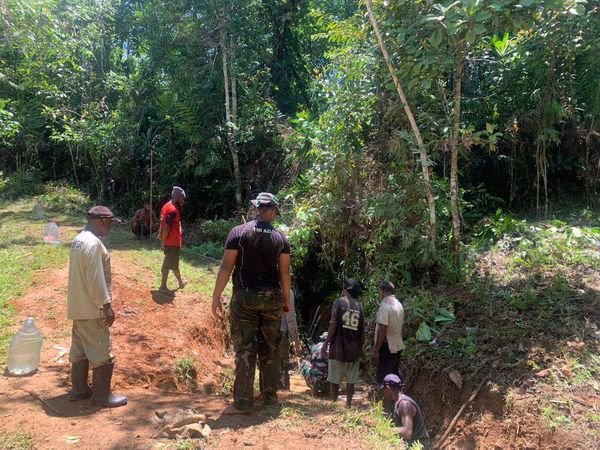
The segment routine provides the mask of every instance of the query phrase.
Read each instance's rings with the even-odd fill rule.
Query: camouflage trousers
[[[230,327],[236,362],[234,388],[234,406],[242,411],[252,408],[254,397],[254,382],[257,357],[260,374],[260,388],[263,401],[267,404],[274,403],[277,398],[276,393],[279,381],[279,359],[280,327],[283,299],[280,289],[257,291],[249,289],[239,289],[234,292],[230,307]]]

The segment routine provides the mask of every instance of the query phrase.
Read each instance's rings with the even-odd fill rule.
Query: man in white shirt
[[[115,314],[112,305],[112,293],[110,255],[99,238],[110,234],[112,221],[120,222],[108,208],[100,205],[90,209],[87,215],[88,225],[73,241],[70,254],[67,301],[68,305],[67,309],[68,319],[73,321],[71,346],[69,355],[72,366],[71,373],[72,389],[69,394],[69,400],[74,401],[91,398],[93,404],[98,406],[117,407],[127,404],[127,397],[111,394],[110,388],[114,364],[114,358],[111,352],[111,338],[109,328],[115,320]],[[88,372],[90,363],[93,369],[93,388],[88,386]]]
[[[404,311],[401,303],[394,295],[395,285],[389,281],[382,281],[379,285],[379,291],[380,305],[377,313],[376,320],[375,341],[372,358],[372,362],[377,366],[376,379],[378,384],[382,383],[385,376],[389,374],[399,374],[398,369],[401,351],[405,348],[402,337],[402,333],[404,318]]]

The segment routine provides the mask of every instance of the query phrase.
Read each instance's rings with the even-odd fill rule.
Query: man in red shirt
[[[180,252],[182,245],[182,231],[180,210],[185,201],[186,195],[182,187],[174,186],[171,194],[172,199],[164,205],[161,211],[161,221],[159,231],[159,237],[162,241],[163,250],[165,255],[161,271],[162,279],[159,291],[164,292],[169,292],[167,285],[169,270],[172,270],[179,284],[179,290],[186,286],[181,277],[179,266]]]

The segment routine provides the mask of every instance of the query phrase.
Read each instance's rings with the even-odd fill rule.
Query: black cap
[[[353,278],[346,278],[344,282],[343,288],[349,292],[352,297],[357,298],[363,292],[363,288],[361,283],[357,280]]]

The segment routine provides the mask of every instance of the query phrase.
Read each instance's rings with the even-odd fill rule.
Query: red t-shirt
[[[167,226],[170,226],[170,230],[168,235],[163,237],[163,242],[165,246],[174,247],[182,247],[182,230],[180,213],[177,207],[169,200],[163,207],[161,211],[161,229],[166,230]]]

